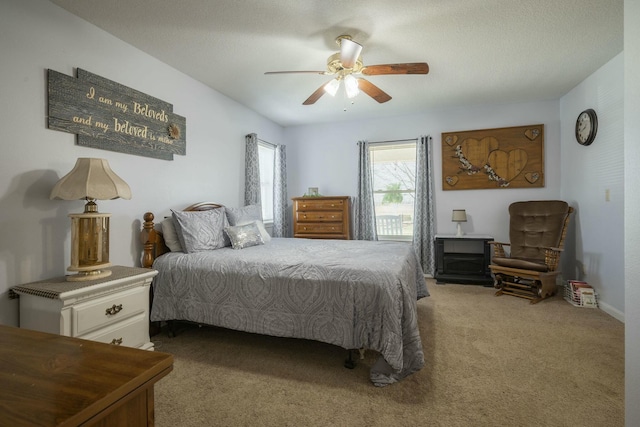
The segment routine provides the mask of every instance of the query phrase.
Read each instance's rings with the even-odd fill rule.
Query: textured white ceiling
[[[50,0],[62,7],[283,126],[398,115],[432,109],[477,104],[505,103],[557,99],[623,50],[623,0],[270,0]],[[315,105],[303,106],[302,101],[332,77],[312,74],[263,75],[267,71],[294,70],[325,70],[327,57],[339,50],[334,38],[347,33],[364,46],[362,57],[365,65],[411,62],[427,62],[431,68],[428,75],[371,76],[367,78],[394,98],[390,102],[380,104],[361,93],[352,106],[342,97],[323,96]]]

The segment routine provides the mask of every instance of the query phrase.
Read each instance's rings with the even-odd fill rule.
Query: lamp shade
[[[453,212],[452,217],[452,221],[455,222],[467,222],[466,210],[462,209],[454,209]]]
[[[340,83],[338,79],[332,79],[331,81],[327,83],[324,87],[325,92],[329,93],[331,96],[335,96],[338,90]]]
[[[131,190],[128,184],[112,171],[106,159],[90,158],[78,158],[76,163],[73,169],[56,183],[50,195],[50,199],[76,200],[81,199],[107,200],[119,198],[127,199],[131,199]]]
[[[344,79],[344,81],[345,91],[348,98],[353,98],[359,94],[358,81],[353,75],[347,75]]]

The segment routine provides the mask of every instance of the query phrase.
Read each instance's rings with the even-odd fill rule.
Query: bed
[[[370,378],[375,386],[384,386],[398,381],[423,367],[424,357],[417,321],[417,300],[429,295],[421,268],[411,244],[397,242],[385,242],[280,238],[262,237],[261,221],[229,216],[233,210],[217,204],[200,202],[162,221],[162,230],[169,234],[165,226],[173,221],[178,236],[189,231],[181,227],[178,215],[200,215],[192,212],[213,211],[206,215],[218,215],[221,223],[205,231],[199,229],[196,235],[216,233],[221,224],[225,229],[224,237],[231,237],[231,246],[221,242],[214,250],[178,250],[170,250],[164,235],[153,221],[155,216],[149,212],[145,214],[142,235],[144,244],[143,265],[159,271],[153,282],[153,299],[150,321],[183,320],[260,334],[320,341],[345,348],[374,350],[381,355],[370,371]],[[237,249],[234,237],[235,229],[252,229],[250,235],[260,242]]]

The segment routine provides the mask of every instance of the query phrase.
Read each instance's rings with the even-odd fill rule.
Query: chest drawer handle
[[[115,345],[121,345],[123,341],[123,337],[115,339],[115,337],[110,343],[110,344]]]
[[[116,305],[115,304],[111,307],[106,309],[105,315],[114,315],[121,311],[123,308],[122,304]]]

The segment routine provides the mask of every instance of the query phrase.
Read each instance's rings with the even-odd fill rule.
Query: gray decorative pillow
[[[262,218],[262,211],[260,205],[248,205],[241,208],[226,208],[227,217],[230,225],[233,226],[248,224],[248,223],[255,222],[265,243],[270,241],[271,237],[264,226]]]
[[[189,253],[207,250],[212,250],[224,247],[229,245],[223,230],[228,224],[224,208],[219,208],[206,211],[172,211],[175,226],[181,245],[185,252]]]
[[[173,217],[167,217],[162,221],[161,226],[164,239],[165,243],[169,249],[173,252],[183,251],[183,249],[176,231]]]
[[[233,249],[241,249],[253,246],[264,244],[261,234],[255,222],[252,222],[247,224],[236,226],[228,226],[224,228],[230,239]]]

